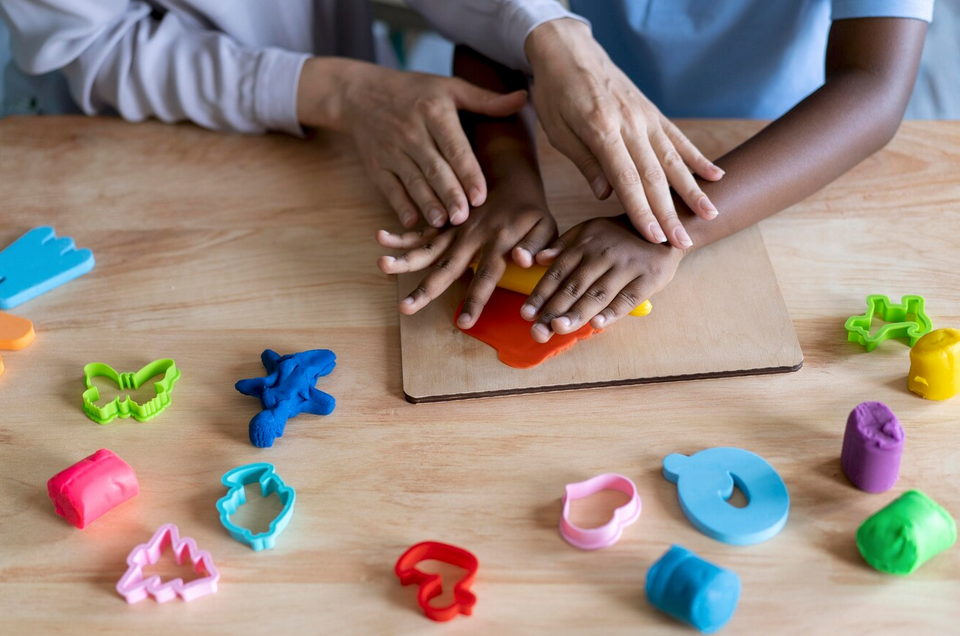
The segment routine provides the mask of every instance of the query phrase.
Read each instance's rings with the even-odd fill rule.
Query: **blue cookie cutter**
[[[220,520],[233,539],[250,546],[255,552],[275,547],[276,539],[288,525],[292,516],[296,494],[294,488],[286,485],[277,473],[273,464],[261,462],[237,467],[222,475],[222,483],[229,488],[227,494],[216,502],[216,507],[220,514]],[[283,507],[280,513],[271,521],[268,531],[255,534],[248,529],[238,526],[231,522],[230,517],[246,502],[245,485],[260,482],[262,496],[267,497],[273,493],[277,494]]]
[[[776,470],[760,456],[740,448],[719,447],[701,451],[689,457],[681,454],[670,454],[663,460],[663,474],[668,481],[677,484],[680,507],[691,523],[701,532],[712,538],[733,545],[750,545],[770,539],[785,526],[789,513],[790,501],[786,486]],[[749,501],[745,507],[739,508],[727,503],[736,485]]]
[[[54,228],[45,226],[30,230],[0,252],[0,309],[10,309],[91,271],[96,263],[93,254],[89,249],[76,249],[73,239],[68,237],[57,238]]]
[[[714,565],[681,546],[674,545],[652,565],[647,574],[645,589],[649,602],[662,611],[696,628],[704,633],[714,633],[724,626],[732,617],[737,607],[742,587],[740,579],[735,572]]]
[[[249,435],[252,444],[260,448],[271,447],[276,437],[282,437],[288,419],[305,412],[318,415],[327,415],[335,409],[335,398],[315,388],[318,378],[329,374],[336,365],[336,355],[330,350],[313,350],[281,356],[268,348],[261,354],[261,361],[268,375],[261,378],[245,379],[236,383],[235,388],[244,395],[256,397],[261,401],[262,410],[249,423]]]

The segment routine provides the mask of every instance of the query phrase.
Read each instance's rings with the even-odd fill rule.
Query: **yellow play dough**
[[[523,268],[510,261],[497,286],[512,291],[529,295],[548,269],[543,266],[535,264],[528,268]],[[633,316],[645,316],[651,312],[652,306],[649,300],[645,301],[629,313]],[[477,264],[473,263],[471,266],[476,273]]]
[[[960,330],[951,328],[935,330],[925,335],[916,342],[910,353],[911,364],[908,379],[908,388],[926,399],[937,400],[946,400],[960,393]]]

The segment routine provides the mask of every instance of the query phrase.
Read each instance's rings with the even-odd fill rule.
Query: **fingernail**
[[[602,327],[605,323],[606,322],[606,318],[602,315],[598,315],[593,319],[594,321],[596,326]]]
[[[545,258],[554,258],[559,252],[559,250],[555,248],[547,249],[541,251],[538,255],[542,255]]]
[[[407,296],[402,302],[403,305],[411,305],[415,302],[413,297],[411,296]]]
[[[693,243],[688,234],[682,226],[677,226],[673,233],[675,238],[681,245],[685,247],[689,247],[693,245]]]
[[[649,232],[654,236],[658,243],[662,243],[667,241],[667,238],[663,231],[657,222],[651,222],[648,227]]]
[[[557,321],[562,328],[566,329],[571,326],[571,322],[569,318],[565,316],[557,318]]]
[[[469,189],[469,195],[468,195],[472,205],[477,206],[481,205],[481,191],[475,186]]]
[[[602,177],[596,177],[591,183],[591,187],[596,197],[601,197],[605,190],[605,179]]]
[[[542,324],[538,324],[533,327],[533,329],[535,332],[544,337],[549,337],[550,332],[546,326]]]
[[[711,163],[711,167],[716,171],[720,173],[721,177],[725,175],[725,171],[723,170],[719,167],[714,164]]]
[[[536,315],[536,310],[533,306],[528,304],[524,304],[521,308],[521,316],[527,320],[532,320]]]
[[[533,257],[532,255],[527,249],[518,247],[517,249],[518,255],[523,257],[526,259],[530,259],[531,261]]]
[[[387,263],[391,264],[395,262],[396,258],[392,256],[383,256],[384,262]]]
[[[702,211],[707,214],[708,217],[712,219],[718,215],[718,211],[709,199],[705,195],[699,199],[698,204],[701,210]]]
[[[442,224],[442,220],[443,212],[438,208],[431,208],[428,212],[428,218],[431,225],[438,227]]]
[[[466,328],[469,324],[471,320],[471,316],[468,314],[462,313],[458,318],[457,322],[460,327]]]
[[[460,216],[463,212],[462,208],[458,205],[454,204],[448,208],[448,213],[449,217],[452,222],[457,222],[461,221]]]

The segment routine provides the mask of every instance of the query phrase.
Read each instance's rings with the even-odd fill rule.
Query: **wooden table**
[[[23,352],[2,352],[7,371],[0,381],[0,625],[3,635],[71,634],[690,634],[647,604],[643,590],[646,570],[674,541],[740,573],[745,589],[728,634],[954,633],[960,620],[960,546],[940,556],[906,579],[885,576],[864,566],[853,541],[861,521],[908,488],[920,488],[960,518],[960,401],[928,403],[906,391],[907,347],[894,341],[869,354],[844,340],[843,319],[862,312],[867,293],[922,293],[937,326],[960,326],[960,123],[906,123],[894,143],[824,191],[761,226],[807,360],[799,373],[412,406],[402,396],[394,281],[377,271],[374,230],[392,226],[392,214],[364,176],[348,141],[338,138],[241,137],[153,123],[133,125],[110,119],[10,119],[0,122],[0,246],[32,227],[48,223],[97,254],[95,271],[12,312],[35,320],[38,340]],[[753,547],[726,546],[700,534],[682,517],[674,487],[659,474],[663,455],[731,444],[759,452],[779,470],[792,494],[790,522],[777,538]],[[247,441],[247,424],[258,405],[232,389],[236,380],[262,374],[258,354],[268,346],[283,353],[323,347],[337,351],[339,366],[318,385],[339,400],[332,416],[293,419],[274,449],[258,450]],[[164,522],[173,522],[212,554],[223,576],[220,593],[191,603],[126,605],[114,591],[128,552]],[[250,461],[270,461],[299,494],[293,521],[273,551],[256,553],[227,537],[215,511],[223,471]],[[475,616],[441,625],[426,621],[391,569],[405,547],[429,538],[473,550],[481,562]],[[82,366],[97,359],[127,371],[169,355],[184,372],[169,411],[149,424],[126,420],[99,427],[80,413]],[[589,554],[566,546],[556,531],[563,486],[608,470],[634,478],[643,498],[643,516],[613,548]],[[838,467],[844,420],[855,403],[882,399],[899,415],[909,435],[900,480],[892,492],[872,496],[851,488]],[[55,516],[44,486],[49,476],[103,446],[132,463],[141,480],[142,494],[80,532]],[[759,122],[687,122],[683,128],[714,157],[760,128]],[[589,199],[580,181],[547,179],[561,227],[570,226]],[[575,513],[595,522],[618,501],[601,499]],[[562,158],[548,148],[543,152],[548,178]],[[253,503],[253,517],[269,515],[270,505]]]

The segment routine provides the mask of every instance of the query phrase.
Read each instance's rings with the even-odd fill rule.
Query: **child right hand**
[[[469,286],[457,324],[464,329],[469,329],[475,324],[506,268],[508,257],[522,267],[533,265],[533,257],[557,236],[557,227],[542,198],[542,191],[529,201],[517,196],[517,188],[492,188],[488,202],[476,209],[463,224],[440,230],[428,228],[397,235],[381,229],[376,238],[383,247],[409,251],[397,257],[383,255],[377,262],[383,272],[390,274],[430,270],[411,294],[400,303],[399,312],[406,314],[414,314],[443,293],[475,260],[479,259],[476,272]]]

